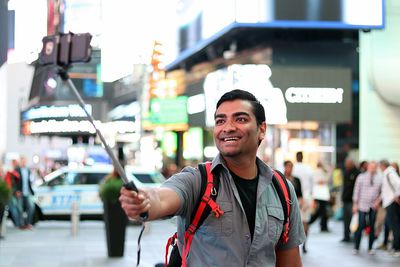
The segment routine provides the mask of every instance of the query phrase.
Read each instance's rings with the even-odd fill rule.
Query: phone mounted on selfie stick
[[[129,181],[121,164],[107,143],[102,133],[96,126],[92,116],[85,108],[86,105],[80,94],[73,83],[68,74],[68,70],[71,66],[72,63],[85,63],[90,61],[92,49],[91,50],[90,42],[92,37],[90,33],[78,34],[69,33],[63,33],[55,35],[47,36],[42,39],[43,45],[42,49],[39,55],[39,65],[53,65],[57,67],[58,73],[62,80],[65,81],[76,97],[80,106],[84,111],[88,119],[93,126],[97,134],[105,148],[122,180],[126,189],[138,192],[138,189],[133,181]],[[140,220],[145,221],[148,217],[148,212],[140,214]]]

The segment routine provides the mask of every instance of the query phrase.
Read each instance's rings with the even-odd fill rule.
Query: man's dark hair
[[[303,153],[304,152],[300,151],[296,153],[296,161],[298,162],[302,162],[303,160]]]
[[[385,167],[386,168],[390,166],[390,164],[388,160],[386,159],[382,159],[382,161],[381,159],[379,163]]]
[[[251,103],[253,112],[256,118],[257,124],[257,125],[261,125],[265,120],[265,112],[264,108],[259,101],[254,95],[247,91],[238,89],[236,89],[226,93],[220,98],[218,102],[217,101],[216,110],[223,103],[227,101],[240,100],[245,100],[250,102]]]
[[[289,160],[285,161],[284,162],[284,167],[285,167],[290,164],[293,165],[293,163]]]

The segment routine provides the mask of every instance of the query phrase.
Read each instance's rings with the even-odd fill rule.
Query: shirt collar
[[[264,181],[267,184],[271,183],[273,174],[273,170],[266,164],[260,159],[257,156],[256,160],[258,168],[259,173],[260,181]],[[224,168],[229,172],[227,167],[225,161],[220,153],[218,153],[218,155],[214,158],[212,162],[211,169],[212,171],[220,165]]]

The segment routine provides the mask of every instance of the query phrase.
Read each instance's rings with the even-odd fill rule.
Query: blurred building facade
[[[150,53],[138,64],[131,48],[141,34],[135,30],[132,39],[125,39],[130,28],[146,29],[136,21],[132,26],[120,24],[121,28],[114,32],[108,27],[102,30],[95,25],[112,23],[110,14],[101,17],[100,0],[84,6],[80,1],[40,1],[47,8],[48,20],[43,27],[48,33],[58,27],[79,31],[79,25],[71,18],[77,15],[85,16],[85,8],[90,8],[93,23],[84,25],[83,31],[93,32],[99,63],[90,67],[92,71],[81,69],[74,72],[78,88],[92,107],[95,118],[104,123],[119,123],[105,125],[104,130],[111,145],[122,154],[127,154],[130,159],[140,159],[145,162],[152,158],[181,165],[212,158],[216,153],[211,134],[213,110],[217,99],[226,90],[239,87],[253,91],[266,104],[269,127],[266,139],[260,147],[260,157],[277,167],[286,159],[292,159],[298,150],[305,150],[305,160],[314,165],[320,160],[332,165],[341,164],[348,154],[358,160],[386,158],[399,161],[399,109],[396,71],[400,55],[395,46],[400,36],[398,26],[400,5],[395,0],[381,1],[377,0],[369,1],[364,12],[349,1],[338,1],[333,5],[317,0],[312,6],[301,0],[289,10],[298,10],[296,17],[288,18],[289,9],[286,1],[257,0],[251,1],[204,1],[204,6],[195,1],[172,1],[171,5],[177,4],[178,14],[173,20],[175,28],[167,31],[172,32],[170,41],[162,43],[166,47],[176,46],[177,56],[159,61],[161,70],[156,73]],[[27,133],[27,124],[38,123],[40,119],[62,121],[67,118],[30,118],[24,115],[37,109],[72,105],[75,101],[67,93],[67,99],[57,99],[35,102],[32,83],[35,70],[24,63],[13,65],[9,62],[0,69],[0,85],[5,88],[0,123],[3,138],[0,142],[0,155],[22,150],[35,156],[39,147],[49,147],[49,154],[60,154],[55,150],[64,150],[73,143],[99,143],[94,138],[94,132],[73,131],[68,134],[55,131],[50,133],[43,127],[36,127],[41,133]],[[57,3],[64,3],[66,7],[81,6],[75,13],[57,14]],[[120,64],[111,57],[112,53],[129,61]],[[0,58],[5,58],[5,43],[1,37]],[[44,31],[39,27],[35,30],[39,44]],[[363,22],[361,17],[353,14],[368,13],[367,21]],[[2,36],[9,31],[2,22],[0,29]],[[4,15],[7,1],[1,1],[0,10]],[[102,34],[111,38],[100,47]],[[118,127],[131,130],[124,133],[114,133]],[[132,5],[121,10],[121,17],[125,16]],[[161,28],[162,23],[155,20],[152,28]],[[122,71],[111,73],[117,64]],[[100,81],[103,75],[109,77],[109,82]],[[384,7],[383,16],[379,17],[379,9]],[[102,8],[109,6],[110,2],[104,1]],[[12,58],[17,59],[19,55],[10,53]],[[249,79],[248,73],[258,73]],[[151,50],[152,42],[145,45]],[[70,139],[59,139],[62,135]],[[102,64],[107,65],[104,73]],[[21,72],[26,80],[20,79]]]

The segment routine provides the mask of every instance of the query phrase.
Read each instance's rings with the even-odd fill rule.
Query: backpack
[[[211,171],[211,162],[205,162],[198,165],[201,176],[201,193],[196,205],[197,208],[192,212],[190,225],[186,230],[184,234],[184,246],[182,250],[183,258],[179,253],[177,237],[177,231],[173,236],[169,238],[166,246],[165,261],[165,267],[186,267],[186,258],[189,253],[192,240],[196,231],[212,211],[217,218],[223,215],[223,210],[221,210],[216,202],[219,186],[219,179],[214,179],[214,175]],[[280,239],[283,243],[287,243],[289,239],[288,237],[289,229],[289,221],[291,209],[291,202],[289,186],[285,177],[278,171],[274,170],[273,180],[272,178],[273,185],[279,197],[283,210],[284,215],[283,230]],[[172,249],[170,257],[168,262],[168,253],[171,245]]]

